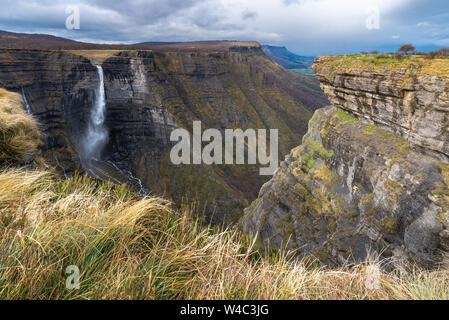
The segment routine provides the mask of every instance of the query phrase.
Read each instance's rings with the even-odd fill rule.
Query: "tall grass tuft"
[[[58,180],[51,172],[14,170],[0,172],[0,299],[424,299],[449,298],[449,273],[443,269],[433,272],[414,270],[410,272],[380,273],[378,287],[367,287],[367,270],[376,263],[347,266],[334,270],[317,267],[307,261],[297,261],[285,252],[269,253],[256,249],[255,241],[236,230],[230,229],[222,230],[202,226],[187,212],[182,214],[175,212],[166,200],[153,197],[140,198],[130,193],[127,187],[94,180],[86,176],[75,175],[71,180]],[[80,289],[66,289],[66,267],[76,265],[80,271]]]
[[[31,156],[35,154],[40,144],[40,134],[37,123],[32,116],[27,114],[23,106],[24,102],[20,94],[8,91],[4,89],[0,88],[0,165],[9,164],[20,160],[24,160],[27,156]]]

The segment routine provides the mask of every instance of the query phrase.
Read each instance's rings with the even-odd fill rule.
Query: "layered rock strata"
[[[260,239],[276,247],[286,245],[300,256],[313,256],[327,264],[343,264],[348,261],[363,261],[372,257],[391,258],[394,263],[410,261],[426,267],[435,267],[449,249],[449,165],[446,160],[447,128],[447,109],[448,83],[444,75],[425,74],[428,63],[435,63],[439,61],[420,61],[419,69],[409,65],[404,68],[392,68],[387,65],[361,65],[357,57],[319,57],[314,68],[326,94],[333,105],[316,111],[309,124],[309,129],[300,146],[292,150],[272,179],[261,188],[258,198],[245,211],[243,229],[259,235]],[[403,79],[411,75],[412,83]]]

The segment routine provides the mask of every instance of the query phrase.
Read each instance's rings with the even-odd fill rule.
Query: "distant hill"
[[[290,70],[308,75],[315,75],[311,67],[314,61],[314,57],[299,56],[291,52],[285,47],[273,46],[267,45],[263,45],[262,49],[267,56],[277,63],[285,68]]]
[[[25,49],[59,49],[74,48],[87,47],[98,46],[93,44],[89,44],[51,35],[41,34],[35,34],[17,33],[4,31],[0,30],[0,48]]]
[[[145,42],[133,44],[102,44],[82,42],[46,34],[37,34],[17,33],[0,30],[0,48],[15,49],[53,50],[143,50],[195,50],[227,50],[231,47],[256,47],[260,48],[260,44],[253,41],[233,41],[219,40],[205,41],[183,42]]]

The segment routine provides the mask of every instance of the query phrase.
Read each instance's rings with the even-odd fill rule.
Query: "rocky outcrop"
[[[0,49],[0,86],[19,92],[23,90],[34,114],[42,124],[46,138],[45,154],[67,173],[81,169],[77,152],[77,143],[85,131],[99,81],[95,65],[101,64],[103,70],[106,101],[106,126],[109,132],[109,141],[102,155],[103,165],[98,169],[106,175],[112,170],[120,170],[120,175],[110,174],[119,182],[124,175],[134,184],[157,194],[165,194],[180,204],[193,204],[195,211],[202,212],[206,222],[222,223],[236,221],[241,215],[242,210],[257,194],[266,177],[259,175],[258,166],[200,166],[175,166],[169,161],[170,133],[175,127],[183,127],[191,131],[193,120],[201,120],[204,128],[279,129],[279,154],[284,154],[299,142],[300,137],[304,134],[313,110],[327,102],[312,78],[292,73],[275,64],[264,55],[257,43],[227,42],[223,44],[216,43],[178,46],[174,44],[144,50],[56,51]]]
[[[300,146],[292,150],[271,180],[262,186],[258,198],[246,210],[242,224],[245,231],[257,233],[263,241],[279,248],[283,244],[296,251],[299,256],[314,256],[327,265],[341,264],[347,261],[362,261],[369,257],[391,258],[394,263],[411,260],[422,266],[433,267],[442,259],[442,252],[449,250],[449,164],[444,160],[446,136],[445,107],[444,98],[447,94],[447,89],[441,82],[442,77],[419,75],[415,84],[402,93],[398,81],[403,75],[415,71],[403,70],[384,74],[380,71],[353,69],[346,65],[327,65],[325,61],[331,58],[318,58],[315,70],[329,99],[334,105],[317,111],[309,123],[309,129]],[[432,109],[423,109],[425,99],[435,99]],[[425,130],[424,124],[433,120],[433,124]],[[407,102],[412,95],[415,100]]]
[[[419,147],[421,151],[438,157],[445,161],[449,160],[449,133],[448,129],[449,95],[449,70],[446,62],[439,59],[427,61],[422,58],[415,62],[412,58],[399,61],[392,59],[383,63],[381,59],[369,60],[365,57],[353,57],[349,56],[333,57],[318,57],[313,67],[324,91],[329,100],[333,105],[345,110],[359,117],[367,119],[378,125],[384,126],[401,134],[415,147]]]

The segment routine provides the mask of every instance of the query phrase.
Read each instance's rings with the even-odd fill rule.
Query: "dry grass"
[[[417,75],[432,75],[444,77],[447,77],[449,73],[449,57],[441,57],[433,59],[429,59],[425,56],[421,55],[408,55],[386,54],[351,54],[347,55],[323,56],[318,57],[315,63],[324,64],[329,68],[332,74],[342,72],[355,72],[368,71],[381,73],[396,72],[403,69],[409,70],[414,69]]]
[[[35,154],[40,144],[40,135],[37,123],[32,116],[27,114],[23,106],[23,100],[20,94],[7,91],[7,90],[0,88],[0,165],[8,164],[22,159],[26,156]]]
[[[236,230],[219,230],[201,226],[188,214],[180,215],[172,211],[168,202],[159,198],[138,198],[130,193],[126,187],[95,181],[86,177],[75,176],[70,180],[59,181],[51,173],[38,171],[9,170],[0,173],[0,299],[182,299],[431,299],[447,299],[449,295],[449,273],[443,270],[432,272],[418,271],[391,274],[381,273],[379,289],[369,289],[366,285],[368,270],[373,268],[373,264],[363,264],[331,270],[316,267],[305,261],[295,261],[283,253],[261,253],[250,239]],[[79,290],[67,290],[65,268],[70,265],[78,266],[81,273]]]
[[[115,56],[117,53],[125,51],[130,51],[128,50],[68,50],[67,52],[88,58],[92,58],[104,60],[105,59]]]

